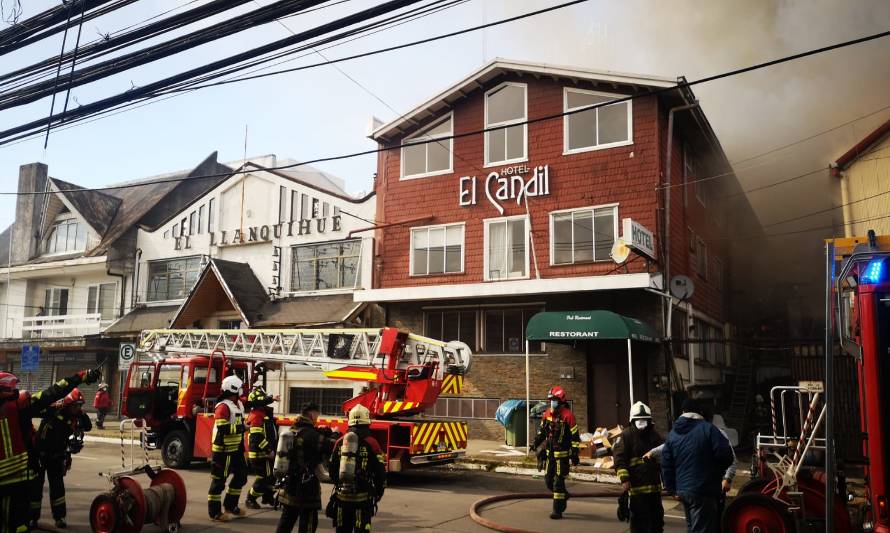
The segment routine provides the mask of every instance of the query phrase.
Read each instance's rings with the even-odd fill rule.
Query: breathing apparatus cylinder
[[[287,475],[289,468],[289,455],[294,445],[295,433],[292,431],[282,431],[279,436],[277,446],[273,470],[275,477],[281,479]]]
[[[356,476],[356,460],[359,443],[359,437],[354,431],[349,431],[344,436],[341,445],[341,458],[339,466],[339,480],[347,490],[355,488]]]

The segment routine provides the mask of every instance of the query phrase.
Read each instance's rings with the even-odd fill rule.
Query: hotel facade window
[[[361,239],[330,242],[315,244],[292,246],[291,277],[291,292],[303,291],[326,290],[355,287],[360,263]]]
[[[195,257],[149,262],[147,301],[161,301],[184,299],[197,280],[202,267],[201,257]]]
[[[564,153],[573,153],[632,144],[632,108],[630,100],[569,114],[564,117]],[[564,111],[569,112],[591,106],[608,102],[623,97],[618,95],[572,88],[564,88]]]
[[[524,161],[527,157],[527,125],[523,123],[527,117],[527,88],[526,84],[505,83],[485,93],[485,128],[502,127],[499,129],[485,132],[485,165],[489,166]],[[511,124],[518,124],[511,127],[503,127]]]
[[[458,224],[412,228],[411,233],[411,252],[410,259],[411,275],[416,276],[447,273],[457,273],[463,271],[464,242],[464,224]]]
[[[423,177],[452,172],[453,167],[452,154],[452,139],[448,138],[453,134],[453,115],[449,113],[418,133],[404,140],[404,145],[401,149],[402,177],[406,179]]]
[[[485,220],[484,241],[485,250],[484,263],[485,281],[525,278],[529,274],[528,218],[524,215]]]
[[[551,251],[551,265],[564,265],[609,260],[612,247],[618,235],[618,205],[613,205],[552,212],[550,217]]]

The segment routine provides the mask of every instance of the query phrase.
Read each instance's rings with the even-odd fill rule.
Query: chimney
[[[45,200],[44,195],[30,194],[19,194],[16,200],[16,215],[12,233],[11,250],[11,256],[12,264],[20,264],[26,262],[36,255],[39,249],[38,235],[40,227],[40,221]],[[28,193],[46,190],[47,184],[48,166],[42,163],[33,163],[20,166],[18,189],[18,193]]]

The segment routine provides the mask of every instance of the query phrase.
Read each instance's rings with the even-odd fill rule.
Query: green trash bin
[[[526,420],[526,411],[523,405],[523,408],[514,410],[514,411],[505,428],[505,442],[508,446],[521,447],[525,447],[526,443],[528,427]]]

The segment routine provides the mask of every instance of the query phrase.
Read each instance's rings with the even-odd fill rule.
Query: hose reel
[[[156,472],[147,466],[143,470],[151,479],[151,485],[143,490],[138,481],[130,476],[114,477],[112,490],[96,497],[91,505],[90,514],[90,523],[93,531],[97,533],[139,533],[145,524],[156,524],[169,533],[177,533],[186,507],[186,489],[183,480],[174,470],[164,469]]]

